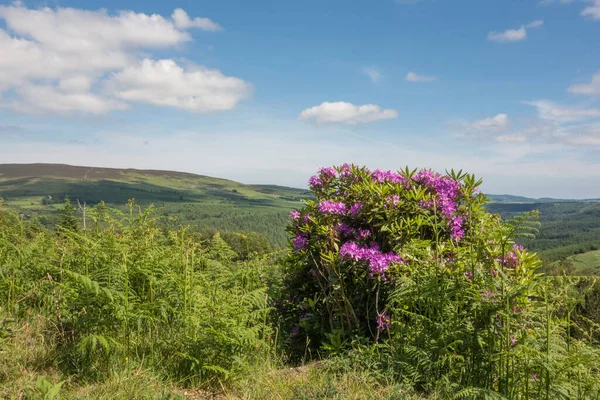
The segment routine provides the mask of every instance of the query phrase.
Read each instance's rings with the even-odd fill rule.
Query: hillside
[[[287,221],[289,211],[300,206],[303,199],[310,197],[310,193],[306,190],[270,185],[246,185],[228,180],[181,172],[167,171],[102,168],[74,166],[58,164],[0,164],[0,196],[7,205],[21,209],[24,213],[34,215],[49,215],[48,223],[52,224],[52,218],[66,194],[72,199],[92,205],[102,200],[112,206],[124,206],[129,198],[134,198],[137,203],[143,206],[154,204],[164,216],[176,216],[181,223],[188,223],[196,229],[212,228],[230,231],[254,231],[265,235],[280,246],[286,243],[286,235],[283,229]]]
[[[491,203],[497,203],[524,204],[534,204],[557,203],[579,203],[600,202],[600,198],[582,199],[568,199],[546,198],[531,198],[522,196],[518,196],[507,194],[488,194],[487,196]]]
[[[65,194],[72,199],[92,205],[102,200],[111,206],[124,208],[128,199],[134,198],[137,203],[143,206],[154,204],[165,221],[172,221],[175,217],[179,223],[188,224],[196,229],[216,229],[224,231],[259,232],[281,247],[287,242],[287,235],[284,230],[287,223],[289,211],[301,206],[303,199],[311,198],[311,193],[307,190],[271,185],[246,185],[229,180],[175,171],[121,169],[74,166],[59,164],[0,164],[0,195],[7,205],[20,209],[25,215],[45,217],[44,222],[51,227]],[[535,240],[523,240],[523,244],[538,252],[549,262],[576,254],[600,248],[600,204],[597,199],[581,200],[555,199],[537,199],[519,196],[490,194],[488,209],[507,218],[532,210],[539,210],[542,226]]]

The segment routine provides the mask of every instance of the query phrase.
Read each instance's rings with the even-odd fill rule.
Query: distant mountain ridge
[[[177,171],[129,168],[125,169],[100,167],[77,166],[61,164],[32,163],[34,164],[0,164],[0,181],[6,181],[18,179],[52,178],[88,181],[110,181],[143,183],[149,181],[160,180],[165,187],[172,187],[178,190],[185,189],[180,186],[183,182],[192,180],[199,184],[202,180],[207,185],[227,187],[239,186],[259,193],[294,199],[298,197],[312,197],[308,190],[268,184],[254,185],[242,184],[234,181],[197,174]],[[513,203],[532,204],[566,202],[600,202],[600,198],[582,199],[533,198],[507,194],[486,194],[491,203]],[[0,186],[0,195],[2,192],[2,186]]]
[[[521,196],[505,194],[487,194],[488,199],[493,203],[508,203],[515,204],[513,203],[531,204],[554,203],[564,203],[579,202],[583,203],[594,202],[600,202],[600,198],[580,199],[561,199],[544,197],[542,198],[532,198]]]
[[[284,228],[290,223],[289,211],[303,207],[303,201],[315,198],[309,190],[272,185],[247,185],[229,180],[176,171],[125,169],[73,166],[62,164],[0,164],[0,197],[6,206],[17,210],[27,217],[40,217],[43,224],[52,228],[56,222],[65,196],[91,206],[102,200],[113,209],[128,215],[127,201],[132,198],[143,208],[153,204],[163,226],[174,223],[188,226],[199,231],[244,232],[256,232],[266,237],[277,246],[285,246],[290,238]],[[554,259],[571,255],[576,251],[587,251],[595,248],[600,232],[600,200],[537,199],[506,194],[498,195],[491,194],[487,196],[491,203],[485,206],[491,212],[501,214],[503,218],[509,218],[524,212],[539,210],[544,227],[538,240],[529,244],[539,250],[552,252]]]
[[[92,206],[102,201],[114,208],[125,210],[128,200],[133,198],[137,204],[145,208],[152,204],[156,207],[159,217],[165,220],[176,220],[178,224],[189,225],[197,230],[214,229],[224,232],[256,232],[264,235],[280,246],[285,245],[288,238],[284,229],[289,221],[289,210],[301,208],[303,200],[313,198],[309,190],[270,185],[247,185],[229,180],[175,171],[125,169],[73,166],[62,164],[0,164],[0,197],[7,206],[17,209],[27,216],[43,216],[48,226],[52,226],[66,195],[72,200]]]

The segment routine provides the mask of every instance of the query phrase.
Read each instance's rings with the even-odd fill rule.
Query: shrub
[[[292,237],[290,254],[287,260],[286,296],[278,303],[291,354],[297,358],[316,352],[340,353],[375,345],[377,362],[368,361],[400,380],[411,382],[425,390],[442,387],[466,397],[480,397],[493,392],[523,396],[597,393],[598,359],[596,350],[569,337],[560,316],[565,303],[554,286],[543,281],[536,272],[540,264],[538,257],[512,241],[516,234],[531,233],[533,212],[506,224],[483,208],[487,198],[477,190],[482,181],[461,172],[442,175],[428,170],[379,171],[346,164],[340,167],[324,168],[308,182],[316,197],[301,210],[290,213],[293,223],[287,228]]]

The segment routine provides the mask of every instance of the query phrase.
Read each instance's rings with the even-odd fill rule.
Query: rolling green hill
[[[8,206],[17,208],[27,216],[43,216],[45,225],[53,226],[65,194],[73,200],[92,205],[102,200],[111,206],[124,209],[128,199],[133,198],[142,206],[155,205],[166,223],[175,220],[199,230],[210,229],[232,232],[256,232],[264,235],[275,244],[280,246],[286,244],[287,236],[284,230],[290,210],[301,207],[303,199],[312,198],[309,190],[269,185],[246,185],[228,180],[188,173],[169,171],[102,168],[73,166],[58,164],[0,164],[0,196]],[[542,226],[535,240],[523,240],[523,244],[536,251],[547,261],[559,260],[577,254],[600,249],[600,203],[596,200],[536,199],[519,196],[491,194],[487,198],[492,202],[486,206],[490,211],[508,218],[527,211],[539,210]]]
[[[123,207],[129,198],[134,198],[137,203],[143,206],[154,204],[165,218],[176,216],[180,223],[188,224],[197,229],[216,229],[226,231],[249,231],[261,233],[279,245],[285,244],[287,236],[283,229],[287,222],[289,210],[302,206],[302,200],[312,195],[306,190],[268,185],[245,185],[233,181],[181,172],[167,171],[82,167],[57,164],[2,164],[0,168],[0,196],[8,206],[18,208],[27,215],[47,215],[46,223],[51,225],[65,196],[92,205],[104,200],[110,206]]]
[[[567,199],[545,198],[532,198],[520,196],[511,195],[507,194],[488,194],[487,196],[490,202],[497,203],[524,204],[534,204],[557,203],[581,203],[596,202],[600,202],[600,198],[582,199]]]

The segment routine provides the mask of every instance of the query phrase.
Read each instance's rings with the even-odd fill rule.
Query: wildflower
[[[300,212],[299,212],[295,210],[294,210],[290,212],[289,215],[291,218],[296,219],[300,218]]]
[[[517,339],[517,338],[513,336],[511,339],[511,343],[514,345],[516,344],[518,340]]]
[[[394,195],[392,196],[388,196],[386,200],[391,203],[392,206],[395,207],[400,203],[400,198],[398,195]]]
[[[512,247],[513,250],[521,252],[524,250],[524,246],[516,244],[515,243]]]
[[[503,260],[500,256],[498,259],[498,262],[509,268],[514,268],[519,264],[519,260],[515,252],[509,251],[505,256]]]
[[[422,208],[429,209],[433,206],[433,201],[428,201],[423,200],[419,201],[419,204]]]
[[[297,251],[304,250],[308,245],[308,240],[307,235],[306,233],[302,233],[298,235],[292,240],[292,242],[295,250]]]
[[[359,229],[358,231],[358,235],[360,239],[365,239],[371,235],[371,232],[367,229]]]
[[[497,277],[498,273],[498,272],[495,268],[492,272],[492,276],[495,277]]]
[[[513,305],[513,313],[519,313],[523,311],[524,310],[520,307],[515,305],[514,307]]]
[[[346,242],[340,247],[339,253],[342,258],[349,258],[355,261],[361,261],[363,257],[363,249],[359,247],[358,243],[352,242]]]
[[[372,172],[372,180],[381,183],[387,182],[394,183],[401,183],[406,181],[406,178],[399,173],[392,171],[383,171],[378,169]]]
[[[451,218],[450,223],[450,229],[453,240],[456,241],[460,240],[464,235],[464,231],[462,227],[463,218],[459,215],[456,215]]]
[[[468,271],[463,274],[469,279],[473,279],[473,273],[469,271]]]
[[[352,172],[351,167],[349,164],[345,163],[339,168],[341,169],[339,177],[342,178],[354,177],[353,173]]]
[[[380,331],[387,330],[390,328],[391,324],[391,317],[390,315],[386,313],[382,313],[377,316],[377,329]]]
[[[294,326],[291,330],[291,335],[296,335],[298,334],[300,330],[298,326]]]
[[[319,170],[320,174],[320,177],[322,181],[330,181],[337,176],[337,172],[334,168],[330,167],[326,167],[328,168],[322,168]]]
[[[354,230],[347,223],[343,222],[334,227],[339,236],[349,236],[353,234]]]
[[[319,211],[324,214],[337,215],[342,215],[346,213],[346,205],[342,202],[336,202],[328,200],[323,200],[319,205]]]
[[[343,258],[348,258],[355,261],[364,262],[368,262],[371,275],[376,274],[382,275],[385,280],[384,274],[392,263],[404,263],[403,258],[399,255],[392,252],[388,253],[381,253],[378,246],[372,242],[370,247],[361,247],[356,243],[351,241],[343,244],[340,249],[340,256]]]
[[[485,301],[487,301],[493,298],[496,295],[491,290],[487,289],[482,294],[482,299]]]
[[[351,206],[349,211],[351,216],[354,217],[359,214],[363,207],[363,204],[361,203],[356,203]]]
[[[309,185],[311,189],[315,189],[322,188],[323,186],[323,181],[317,176],[311,176],[313,177],[309,178]]]
[[[539,379],[537,375],[538,374],[533,373],[535,374],[531,374],[533,375],[531,376],[534,381],[537,381]]]

